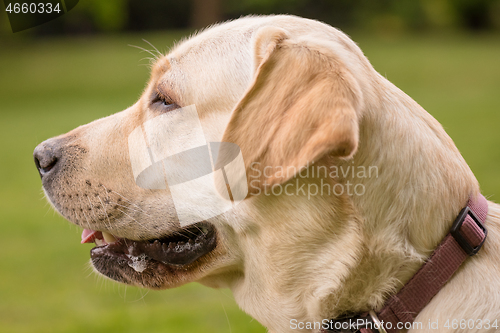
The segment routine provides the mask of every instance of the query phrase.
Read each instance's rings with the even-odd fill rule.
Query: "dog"
[[[320,332],[312,323],[382,308],[387,299],[398,292],[424,264],[449,231],[452,224],[469,199],[480,196],[479,184],[455,145],[439,123],[418,104],[374,70],[358,46],[348,36],[325,23],[293,16],[279,15],[242,18],[210,27],[175,46],[167,55],[159,55],[152,67],[150,80],[138,101],[126,110],[82,126],[40,144],[33,153],[47,199],[61,215],[84,230],[81,242],[95,242],[97,246],[91,251],[91,262],[97,272],[117,282],[153,289],[171,288],[195,281],[212,288],[231,288],[238,305],[272,332]],[[155,136],[168,132],[171,141],[164,145],[178,153],[185,150],[182,130],[190,131],[185,114],[197,115],[206,142],[233,143],[241,155],[238,181],[244,180],[245,189],[237,200],[230,200],[230,209],[205,219],[205,209],[215,202],[203,191],[174,191],[172,186],[138,185],[140,168],[130,161],[149,161],[148,152],[129,139],[137,133],[154,151]],[[401,331],[436,332],[427,324],[439,322],[439,332],[494,332],[493,322],[500,317],[500,206],[488,201],[487,229],[488,237],[478,255],[467,260],[415,319],[423,328],[405,328]],[[452,320],[473,320],[484,325],[465,329],[450,325]],[[197,199],[184,207],[191,220],[183,220],[175,207],[193,197]],[[163,116],[161,126],[152,124]]]

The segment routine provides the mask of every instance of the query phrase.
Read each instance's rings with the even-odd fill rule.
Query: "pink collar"
[[[399,332],[398,326],[403,329],[405,323],[412,323],[420,312],[432,299],[453,275],[467,258],[476,254],[482,246],[487,236],[487,230],[484,226],[488,211],[487,200],[480,194],[475,200],[469,199],[467,206],[460,212],[450,231],[423,266],[419,270],[398,293],[389,298],[382,309],[376,313],[372,311],[354,316],[330,321],[328,329],[324,328],[321,332],[356,333],[395,333]]]

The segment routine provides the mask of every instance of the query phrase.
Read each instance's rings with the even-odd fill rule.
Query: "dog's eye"
[[[152,105],[156,107],[160,107],[164,110],[169,111],[174,109],[178,106],[170,99],[158,93],[157,92],[152,102]]]

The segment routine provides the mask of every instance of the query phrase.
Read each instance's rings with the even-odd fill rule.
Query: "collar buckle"
[[[373,322],[373,327],[378,330],[379,333],[387,333],[377,315],[373,310],[370,310],[369,313]]]
[[[450,233],[466,253],[470,256],[474,256],[480,250],[486,239],[487,234],[487,230],[483,224],[473,211],[467,205],[459,214],[452,226]],[[470,216],[472,219],[483,232],[484,233],[484,237],[480,244],[475,247],[468,242],[462,235],[460,232],[460,230],[467,216]]]

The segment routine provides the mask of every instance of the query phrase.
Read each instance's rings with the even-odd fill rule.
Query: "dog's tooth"
[[[168,244],[164,243],[162,244],[162,248],[164,251],[168,251],[169,247]]]
[[[117,241],[117,239],[111,234],[106,232],[102,232],[104,239],[107,243],[112,243]]]
[[[169,249],[173,249],[175,247],[175,243],[170,242],[168,246]]]
[[[193,239],[189,239],[189,241],[188,241],[190,245],[193,245],[194,244],[194,240]]]
[[[101,239],[97,239],[96,237],[95,242],[95,243],[97,246],[101,246],[105,244],[103,240]]]

